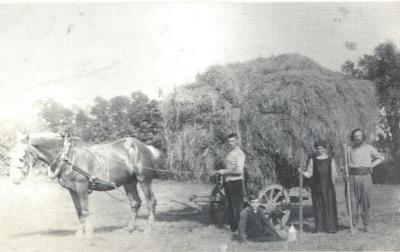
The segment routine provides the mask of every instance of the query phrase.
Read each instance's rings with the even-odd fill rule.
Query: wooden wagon
[[[289,191],[281,185],[277,184],[270,184],[265,186],[260,190],[258,192],[258,197],[260,204],[260,206],[264,208],[268,214],[268,218],[275,227],[277,229],[281,229],[285,226],[289,219],[291,211],[291,198],[295,203],[299,202],[296,195],[289,195]],[[214,182],[214,186],[211,191],[210,195],[199,196],[197,195],[192,195],[189,199],[190,202],[198,208],[208,208],[211,222],[218,226],[224,225],[229,217],[227,210],[227,203],[223,188],[223,178],[219,175],[215,175],[217,176]],[[307,201],[310,198],[305,195],[301,197]],[[245,203],[248,203],[245,197]]]

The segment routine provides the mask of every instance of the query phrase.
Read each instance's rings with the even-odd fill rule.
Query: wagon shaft
[[[192,195],[189,199],[190,201],[197,202],[205,202],[209,203],[211,201],[221,201],[222,197],[218,195],[212,196],[200,196]]]

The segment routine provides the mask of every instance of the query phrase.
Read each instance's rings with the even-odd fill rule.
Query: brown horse
[[[153,229],[156,202],[152,188],[152,180],[155,174],[154,166],[159,154],[156,149],[134,138],[126,138],[104,143],[92,145],[76,144],[69,148],[64,138],[54,133],[32,133],[34,134],[18,135],[17,144],[10,154],[11,159],[10,166],[10,177],[15,184],[19,184],[24,177],[29,173],[30,169],[25,168],[28,160],[32,168],[38,159],[48,165],[48,173],[51,178],[58,178],[59,183],[70,192],[79,220],[80,226],[76,234],[92,234],[93,230],[89,222],[88,195],[93,190],[104,191],[123,186],[130,202],[131,208],[131,214],[128,224],[129,233],[134,230],[137,213],[141,205],[141,200],[138,193],[137,186],[139,182],[146,199],[148,212],[149,230]]]

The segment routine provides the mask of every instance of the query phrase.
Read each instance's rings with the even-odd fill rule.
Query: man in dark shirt
[[[246,239],[253,241],[265,241],[280,240],[284,239],[284,236],[278,233],[271,224],[268,219],[265,209],[260,207],[258,199],[252,194],[249,198],[249,206],[242,210],[240,215],[239,228],[239,241],[242,242],[246,241]]]

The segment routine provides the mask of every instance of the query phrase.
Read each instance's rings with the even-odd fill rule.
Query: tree
[[[346,61],[342,67],[342,71],[355,77],[369,80],[375,82],[379,105],[383,110],[382,120],[383,128],[387,129],[389,137],[387,143],[390,149],[393,158],[398,158],[400,145],[400,52],[392,41],[387,41],[380,44],[374,49],[374,55],[365,55],[359,59],[357,65],[350,61]]]
[[[111,134],[112,138],[120,138],[132,135],[132,128],[129,121],[129,110],[131,106],[131,103],[129,98],[125,96],[117,96],[110,99],[109,104],[110,129],[112,130]]]
[[[135,137],[144,142],[153,145],[158,148],[165,150],[164,130],[162,124],[163,119],[159,110],[157,101],[151,100],[141,92],[133,92],[130,97],[124,96],[116,96],[108,100],[97,96],[88,116],[83,110],[78,108],[76,112],[66,108],[60,104],[52,100],[40,103],[41,109],[41,116],[47,123],[50,129],[56,132],[59,129],[61,121],[70,121],[73,134],[89,141],[96,142],[101,142],[126,137]]]
[[[81,109],[79,109],[75,117],[75,120],[72,131],[74,135],[81,137],[81,138],[86,140],[90,140],[92,135],[92,129],[91,131],[92,122],[91,118],[88,117],[85,112]]]
[[[341,69],[343,73],[347,75],[352,75],[350,76],[358,78],[362,77],[362,73],[357,67],[356,69],[355,63],[349,60],[348,60],[342,65]]]
[[[160,111],[158,107],[158,102],[154,100],[149,100],[147,96],[140,92],[134,92],[131,96],[131,105],[129,111],[129,121],[131,126],[134,130],[130,132],[136,137],[145,143],[153,145],[158,148],[165,148],[164,133],[162,122],[162,116]]]
[[[93,118],[91,122],[90,129],[90,140],[96,142],[100,142],[113,139],[111,136],[112,131],[111,122],[111,117],[109,111],[110,105],[108,101],[100,97],[95,97],[94,104],[91,109],[90,114]]]
[[[40,101],[37,103],[40,108],[40,112],[39,116],[40,116],[47,122],[49,129],[55,132],[59,130],[60,126],[63,121],[72,123],[74,115],[73,111],[63,106],[62,104],[58,103],[52,99],[48,99],[44,101]]]

